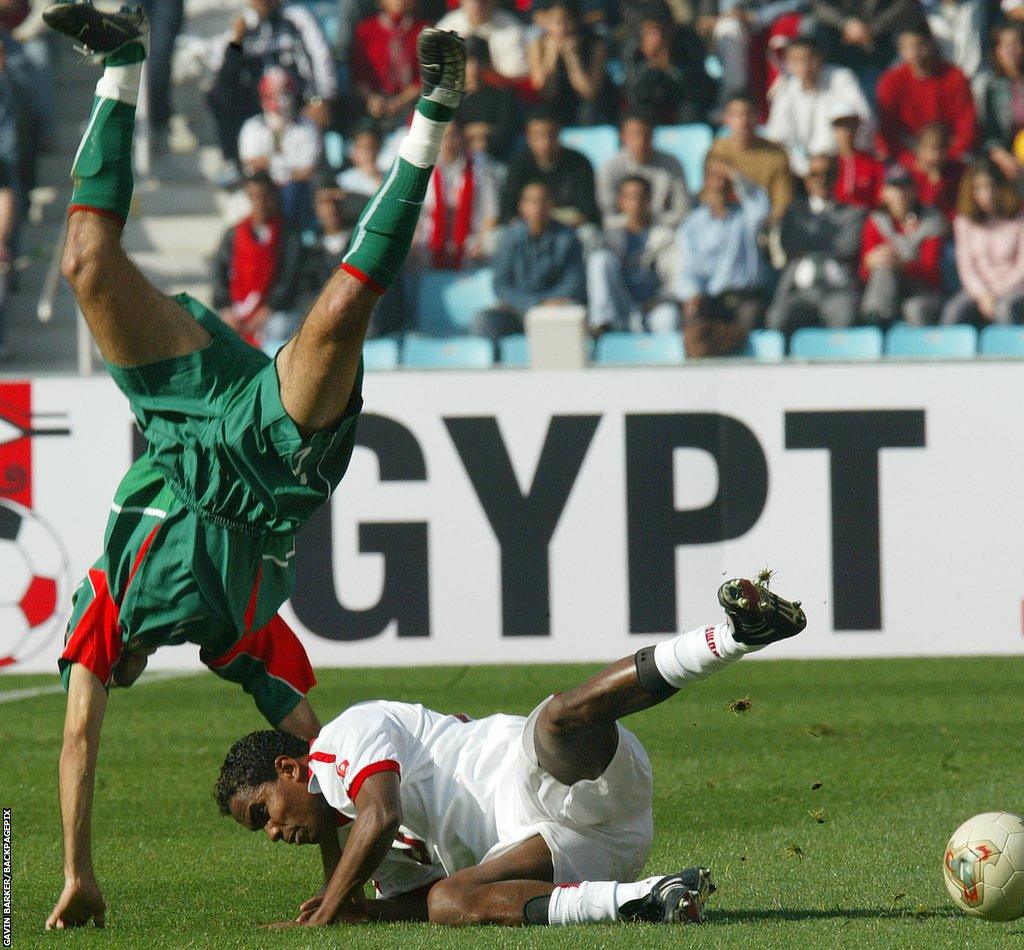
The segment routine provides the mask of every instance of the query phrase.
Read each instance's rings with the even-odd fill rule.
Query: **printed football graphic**
[[[54,529],[38,514],[10,500],[0,499],[0,669],[24,661],[42,651],[62,627],[69,586],[69,561],[64,547]]]

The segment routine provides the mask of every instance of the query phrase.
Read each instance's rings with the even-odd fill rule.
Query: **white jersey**
[[[311,791],[322,793],[333,808],[348,819],[356,817],[355,799],[366,778],[383,770],[397,773],[401,780],[402,824],[412,838],[423,843],[427,855],[449,874],[480,863],[499,841],[495,811],[498,788],[512,779],[525,717],[498,715],[475,721],[436,712],[419,705],[376,700],[351,707],[323,728],[310,747]]]
[[[529,837],[541,835],[550,849],[556,883],[586,880],[633,881],[647,859],[653,836],[651,765],[638,739],[620,725],[618,749],[602,776],[564,786],[540,766],[534,743],[535,726],[547,700],[527,716],[496,715],[475,721],[410,704],[377,700],[351,707],[323,728],[310,747],[310,792],[322,794],[339,815],[339,824],[348,824],[357,814],[355,801],[366,778],[385,770],[399,775],[402,828],[390,853],[374,875],[379,895],[385,897],[417,889],[433,880],[498,857]]]

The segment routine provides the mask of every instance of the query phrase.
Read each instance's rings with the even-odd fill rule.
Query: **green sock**
[[[140,43],[130,43],[107,58],[105,73],[98,86],[98,92],[121,94],[124,100],[98,94],[94,100],[92,114],[71,172],[75,182],[70,210],[87,209],[116,217],[123,223],[128,217],[134,187],[132,153],[136,108],[134,102],[137,91],[137,75],[145,58],[145,49]],[[127,81],[128,89],[117,88]],[[133,78],[135,93],[131,88]]]
[[[397,277],[410,248],[445,126],[454,114],[454,109],[420,98],[409,132],[400,149],[399,154],[381,186],[360,217],[341,268],[365,282],[379,293],[383,293]]]

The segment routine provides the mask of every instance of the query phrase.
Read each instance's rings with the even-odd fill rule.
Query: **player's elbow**
[[[372,804],[369,808],[362,809],[361,813],[376,831],[378,838],[392,842],[401,830],[402,816],[400,810],[389,802],[381,802]]]

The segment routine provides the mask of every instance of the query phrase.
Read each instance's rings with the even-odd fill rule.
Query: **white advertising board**
[[[779,591],[803,600],[810,622],[807,633],[772,649],[773,658],[1016,653],[1023,647],[1024,428],[1018,402],[1024,367],[1009,363],[883,364],[864,365],[703,366],[570,372],[404,373],[368,375],[359,443],[348,474],[331,502],[298,537],[298,587],[283,613],[300,634],[316,667],[607,660],[633,652],[656,636],[717,620],[716,590],[723,578],[773,566]],[[113,488],[137,449],[126,402],[107,379],[43,378],[26,383],[0,382],[0,534],[0,657],[14,657],[4,671],[51,671],[60,648],[69,590],[98,554]],[[67,552],[68,570],[57,586],[55,615],[41,621],[54,591],[36,584],[27,600],[16,556],[2,535],[26,515],[19,503],[47,522]],[[152,668],[199,666],[197,649],[185,646],[158,652]],[[25,630],[25,605],[36,623]]]

